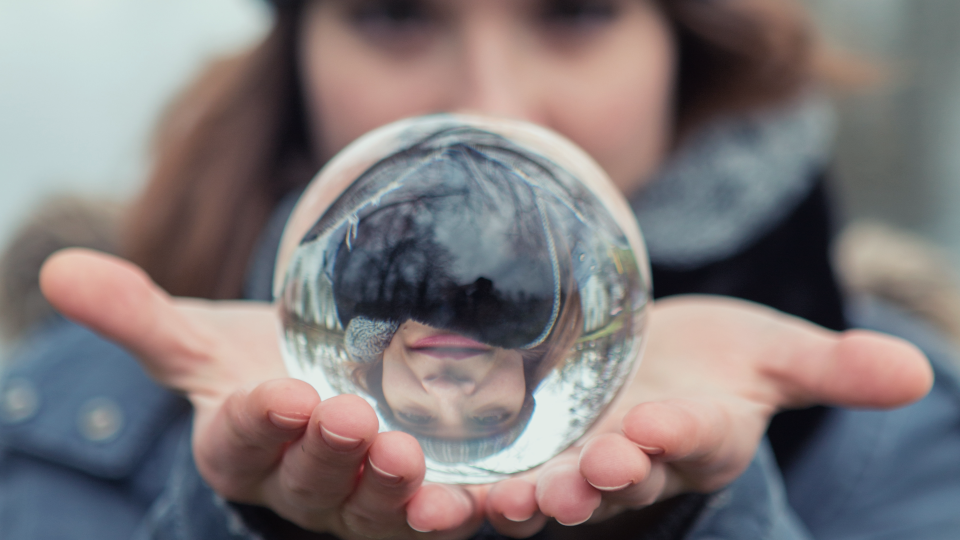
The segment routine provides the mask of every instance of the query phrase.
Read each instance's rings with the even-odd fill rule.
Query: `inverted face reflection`
[[[628,233],[589,185],[552,160],[487,128],[502,124],[460,117],[440,116],[412,121],[357,143],[358,151],[332,163],[307,190],[288,224],[278,262],[278,308],[283,327],[284,356],[289,373],[314,385],[323,399],[346,392],[364,396],[377,412],[382,430],[402,430],[416,437],[424,452],[430,481],[483,483],[534,467],[569,446],[591,426],[621,387],[634,366],[648,292],[644,276],[645,260],[636,231]],[[523,124],[509,123],[504,130],[560,154],[560,159],[583,154],[570,144]],[[574,165],[606,194],[616,193],[593,164],[573,161]],[[320,204],[336,186],[343,186],[335,200]]]
[[[470,438],[497,433],[516,421],[521,412],[526,390],[522,355],[519,351],[494,347],[463,336],[439,330],[411,320],[401,324],[383,355],[383,395],[398,424],[416,433],[445,439]]]

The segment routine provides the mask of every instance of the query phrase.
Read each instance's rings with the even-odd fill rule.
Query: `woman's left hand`
[[[61,313],[131,350],[155,381],[184,394],[194,406],[193,455],[200,474],[215,491],[228,500],[264,506],[301,527],[315,532],[328,532],[346,540],[372,537],[457,539],[471,536],[482,523],[484,490],[442,485],[422,485],[425,469],[423,453],[413,436],[398,432],[378,433],[378,419],[372,407],[358,396],[344,395],[322,400],[308,383],[287,378],[279,350],[276,312],[268,303],[224,302],[171,298],[133,264],[114,257],[85,250],[66,250],[50,257],[41,273],[42,292]]]
[[[584,445],[572,449],[528,475],[492,486],[486,499],[487,518],[504,534],[521,538],[542,529],[549,516],[569,525],[602,520],[626,509],[635,509],[683,492],[709,493],[728,485],[748,467],[775,411],[821,404],[855,407],[889,408],[907,404],[923,397],[932,385],[932,371],[921,351],[903,340],[867,331],[833,332],[757,304],[722,297],[690,296],[661,300],[653,309],[643,361],[634,381]]]

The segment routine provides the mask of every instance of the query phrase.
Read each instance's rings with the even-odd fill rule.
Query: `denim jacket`
[[[198,476],[189,449],[190,410],[184,399],[156,386],[124,350],[73,324],[58,320],[37,332],[20,347],[0,386],[0,538],[7,540],[74,538],[103,540],[137,538],[217,540],[258,538],[234,506],[215,495]],[[936,381],[931,394],[914,405],[891,411],[834,409],[787,469],[781,472],[765,443],[749,467],[730,487],[711,495],[684,535],[690,540],[737,539],[777,540],[824,539],[960,539],[960,384],[952,352],[931,329],[877,301],[862,301],[850,311],[853,325],[901,336],[920,346],[935,365]],[[626,538],[645,538],[641,530]]]

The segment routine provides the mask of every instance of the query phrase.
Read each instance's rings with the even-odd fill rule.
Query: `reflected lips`
[[[413,343],[409,348],[418,352],[432,357],[458,360],[486,353],[492,350],[490,346],[462,336],[453,334],[442,334],[422,338]]]

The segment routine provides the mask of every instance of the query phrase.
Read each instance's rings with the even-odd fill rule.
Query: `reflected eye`
[[[473,417],[472,420],[476,425],[487,427],[501,425],[510,419],[512,415],[509,411],[496,411],[494,412],[486,413]]]
[[[403,420],[413,425],[423,426],[431,424],[435,419],[429,414],[421,414],[402,411],[396,411],[396,415]]]

